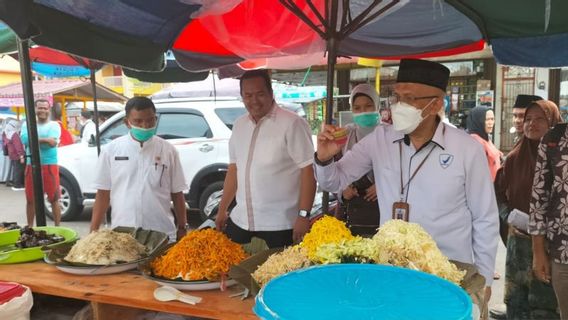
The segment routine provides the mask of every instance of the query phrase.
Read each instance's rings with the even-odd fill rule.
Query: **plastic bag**
[[[10,301],[0,305],[0,319],[23,320],[30,320],[30,311],[33,305],[33,298],[31,290],[27,287],[23,286],[27,289],[20,297],[13,298]]]

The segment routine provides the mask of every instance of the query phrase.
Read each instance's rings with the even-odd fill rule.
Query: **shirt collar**
[[[446,143],[445,138],[445,133],[446,129],[445,125],[441,119],[438,124],[435,132],[434,135],[431,140],[427,143],[432,142],[439,146],[442,150],[445,150]],[[395,131],[393,141],[393,143],[395,143],[403,141],[408,144],[409,144],[409,140],[408,135],[405,134],[399,131]]]

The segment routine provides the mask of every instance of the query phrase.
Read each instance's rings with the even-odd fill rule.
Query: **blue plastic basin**
[[[381,319],[402,320],[406,319],[467,320],[472,319],[472,303],[468,294],[460,287],[439,277],[418,271],[397,267],[369,264],[337,264],[313,267],[289,273],[278,277],[269,282],[259,293],[253,310],[262,319]]]

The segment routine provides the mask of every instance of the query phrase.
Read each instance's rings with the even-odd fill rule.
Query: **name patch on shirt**
[[[454,156],[449,154],[440,154],[439,158],[440,164],[443,169],[445,169],[449,167],[453,160]]]
[[[119,161],[129,160],[129,157],[125,156],[116,156],[114,159],[114,160]]]

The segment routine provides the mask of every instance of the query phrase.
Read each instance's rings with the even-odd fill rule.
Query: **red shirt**
[[[61,133],[60,137],[59,146],[63,146],[71,144],[75,143],[74,142],[74,140],[72,136],[69,131],[64,128],[61,121],[57,121],[61,129]]]
[[[503,155],[501,151],[496,148],[494,144],[490,141],[486,141],[477,134],[470,134],[473,138],[483,145],[488,161],[490,171],[491,175],[492,181],[495,181],[496,174],[498,170],[501,166],[501,159]]]

